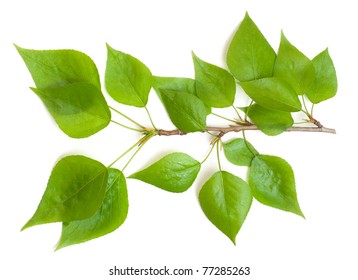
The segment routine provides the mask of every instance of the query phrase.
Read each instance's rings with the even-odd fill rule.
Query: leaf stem
[[[245,144],[245,145],[250,152],[255,156],[257,154],[253,152],[250,146],[249,144],[248,146],[249,141],[248,143],[244,129],[242,132],[242,133]]]
[[[118,110],[110,106],[109,107],[110,109],[122,116],[134,124],[141,128],[145,129],[145,127],[134,120]]]
[[[201,161],[201,165],[202,164],[208,159],[212,152],[215,146],[215,144],[211,144],[211,147],[208,153],[204,159],[205,160]]]
[[[111,122],[116,124],[124,128],[138,132],[143,132],[143,130],[130,127],[122,124],[116,121],[112,120],[111,121]]]
[[[212,112],[211,114],[217,117],[231,122],[236,123],[236,121],[225,117]]]
[[[232,107],[235,111],[237,115],[238,116],[240,121],[244,121],[238,111],[234,105],[232,105]]]
[[[248,114],[250,110],[252,105],[253,105],[254,101],[252,99],[248,107],[247,108],[246,112],[245,113],[244,121],[247,122],[247,120]]]
[[[219,170],[222,171],[222,169],[220,159],[220,149],[221,139],[220,138],[217,142],[216,140],[217,154],[217,158]]]
[[[245,131],[242,131],[243,138],[246,143],[247,141]]]
[[[209,134],[211,136],[216,137],[216,134],[213,133],[207,130],[204,131]]]
[[[315,104],[312,104],[311,111],[311,115],[313,118],[313,114],[314,106]]]
[[[304,107],[304,110],[302,110],[309,118],[310,115],[307,108],[305,100],[303,94],[301,97]]]
[[[150,113],[147,107],[146,106],[144,107],[146,111],[152,126],[156,131],[157,129],[154,123]]]
[[[137,146],[140,144],[143,138],[142,138],[138,141],[128,149],[116,159],[109,165],[106,167],[108,168],[112,167],[114,164],[127,154]]]
[[[122,171],[122,174],[126,168],[130,163],[133,159],[143,147],[148,140],[154,136],[150,134],[148,135],[144,136],[146,137],[141,138],[138,149],[136,150],[125,165],[121,171]]]

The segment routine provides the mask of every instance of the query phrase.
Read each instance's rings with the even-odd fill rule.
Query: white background
[[[1,167],[0,208],[1,229],[0,234],[0,279],[114,279],[108,275],[109,268],[133,266],[137,268],[162,267],[200,269],[204,266],[250,266],[252,274],[242,279],[358,279],[357,264],[357,217],[358,209],[356,108],[357,104],[357,19],[353,1],[275,0],[230,1],[192,0],[170,1],[166,0],[38,1],[13,0],[0,3],[0,98],[1,130],[0,163]],[[224,67],[224,59],[228,41],[244,16],[247,11],[277,51],[281,28],[289,40],[311,58],[328,46],[336,67],[339,83],[339,89],[336,97],[316,107],[316,116],[325,126],[337,128],[337,135],[300,133],[288,133],[272,138],[256,132],[247,133],[248,138],[261,153],[277,155],[289,161],[295,172],[298,195],[306,220],[295,215],[270,208],[254,202],[235,246],[205,218],[197,200],[197,192],[210,174],[218,169],[214,155],[203,167],[198,180],[190,190],[182,194],[170,194],[135,180],[128,180],[130,211],[126,223],[113,233],[99,239],[53,252],[61,230],[60,224],[37,226],[20,233],[21,228],[34,212],[45,188],[52,167],[60,157],[70,154],[81,154],[92,157],[108,165],[139,136],[113,125],[94,136],[83,140],[70,139],[59,130],[40,101],[29,89],[33,82],[27,69],[12,44],[35,49],[51,49],[70,48],[80,50],[90,55],[97,65],[102,79],[105,67],[106,53],[105,43],[139,58],[148,66],[155,75],[193,77],[191,50],[203,59]],[[159,138],[152,140],[125,171],[127,176],[170,151],[184,151],[201,161],[209,148],[209,138],[201,133],[183,137]],[[155,94],[151,93],[148,106],[157,125],[163,128],[171,128]],[[143,111],[118,105],[106,95],[108,102],[145,124],[150,125]],[[223,168],[244,177],[246,171],[222,160]],[[232,279],[236,277],[202,276],[198,273],[196,277],[177,277],[172,279]],[[120,279],[151,279],[148,277],[120,277],[116,276]]]

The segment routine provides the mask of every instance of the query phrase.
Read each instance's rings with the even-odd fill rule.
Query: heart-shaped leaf
[[[241,82],[240,84],[249,97],[250,97],[258,104],[268,109],[281,111],[292,112],[301,111],[301,104],[296,93],[289,83],[279,78],[264,78],[262,79],[246,82]]]
[[[83,82],[91,84],[100,90],[101,88],[98,71],[96,66],[90,57],[83,53],[75,50],[36,50],[26,49],[16,46],[19,53],[23,59],[37,87],[42,89],[62,86],[73,83]]]
[[[253,159],[258,153],[254,147],[247,141],[241,138],[238,138],[223,144],[225,155],[228,161],[236,165],[241,166],[250,166]]]
[[[155,186],[164,190],[172,192],[184,192],[192,185],[196,178],[198,173],[200,170],[201,164],[190,156],[184,153],[173,153],[167,155],[158,161],[146,168],[129,176],[129,178],[134,178]]]
[[[121,171],[114,169],[108,169],[108,179],[106,191],[102,205],[93,216],[87,219],[63,223],[61,237],[56,249],[59,249],[68,246],[84,242],[107,234],[117,229],[126,219],[128,211],[128,199],[126,181]]]
[[[192,94],[183,92],[179,92],[175,90],[167,90],[161,89],[159,93],[160,94],[160,98],[172,122],[177,128],[186,133],[200,131],[205,131],[206,127],[207,110],[203,102],[199,98]]]
[[[107,44],[108,55],[105,76],[105,82],[106,88],[111,97],[118,102],[124,104],[139,107],[145,107],[148,101],[148,97],[152,84],[152,75],[149,69],[140,61],[136,58],[128,54],[115,50]]]
[[[307,91],[306,94],[310,101],[315,104],[319,103],[323,101],[331,98],[335,96],[337,91],[338,86],[335,68],[332,60],[329,54],[328,49],[326,49],[315,57],[312,61],[312,64],[314,69],[314,73],[315,79],[311,86]]]
[[[168,91],[174,92],[191,94],[199,98],[196,92],[195,85],[195,80],[190,78],[170,77],[160,77],[157,76],[153,77],[153,87],[157,93],[160,99],[163,91],[167,90]],[[204,104],[206,108],[207,115],[211,113],[211,107],[207,105]]]
[[[257,155],[253,160],[249,172],[249,178],[248,182],[252,190],[253,196],[260,202],[266,205],[286,211],[288,211],[304,217],[299,205],[297,198],[294,175],[292,168],[286,161],[279,157],[267,155]]]
[[[193,53],[193,59],[195,71],[195,82],[196,90],[197,94],[202,101],[208,106],[218,108],[222,108],[227,107],[232,105],[235,99],[236,87],[235,81],[231,74],[226,70],[212,64],[206,62],[202,60]]]
[[[257,104],[254,104],[246,109],[247,114],[251,120],[261,131],[267,135],[272,136],[278,135],[285,131],[293,125],[294,121],[290,112],[278,111],[267,109]]]
[[[281,35],[281,41],[274,68],[274,76],[285,80],[290,83],[290,84],[296,92],[298,94],[304,94],[307,89],[307,79],[303,79],[305,72],[314,70],[311,66],[311,61],[301,52],[294,46],[290,43],[282,32]]]
[[[60,160],[53,169],[43,196],[34,215],[25,225],[23,229],[36,225],[54,222],[69,222],[88,218],[96,212],[102,204],[107,184],[108,173],[106,167],[99,162],[87,157],[78,156],[68,156]]]
[[[100,90],[91,84],[87,83],[72,83],[60,87],[39,89],[33,88],[32,89],[41,99],[50,113],[53,117],[60,128],[64,132],[70,137],[79,138],[87,137],[94,134],[107,126],[111,119],[111,113],[105,100]]]
[[[226,59],[229,70],[238,81],[249,81],[272,76],[276,56],[275,52],[260,31],[256,25],[249,16],[247,12],[245,17],[234,36],[229,46]]]
[[[214,174],[203,186],[199,194],[199,200],[202,210],[210,221],[221,231],[235,244],[236,236],[243,224],[251,206],[252,200],[251,190],[245,181],[225,171],[219,171]]]

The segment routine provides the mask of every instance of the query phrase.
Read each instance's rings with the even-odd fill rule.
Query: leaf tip
[[[21,228],[20,232],[21,232],[27,229],[32,226],[34,225],[32,223],[31,225],[31,220],[33,219],[31,219]]]
[[[127,177],[127,178],[132,179],[136,179],[136,176],[137,172],[132,174],[128,176]]]
[[[41,91],[37,88],[33,87],[29,87],[29,89],[37,95],[40,96],[41,95]]]
[[[67,246],[67,245],[61,242],[61,238],[55,246],[54,251],[55,252],[56,252],[61,249]]]
[[[284,33],[283,29],[281,29],[281,41],[283,39],[287,39]]]
[[[300,210],[299,206],[295,213],[296,214],[300,216],[301,217],[306,220],[306,218],[301,209]]]
[[[244,23],[245,21],[249,23],[254,23],[248,12],[249,11],[246,11],[243,21]]]
[[[14,43],[13,44],[19,54],[22,55],[22,52],[26,50],[26,49],[21,47],[18,45]]]
[[[106,47],[107,51],[114,51],[114,48],[113,48],[109,45],[110,44],[106,42]]]
[[[298,203],[298,201],[294,204],[296,205],[293,205],[291,209],[288,210],[288,211],[301,217],[304,219],[306,219],[305,216],[302,211]]]
[[[318,57],[323,55],[324,56],[328,56],[330,60],[332,60],[330,56],[329,49],[327,46],[323,51],[318,54],[314,59]]]

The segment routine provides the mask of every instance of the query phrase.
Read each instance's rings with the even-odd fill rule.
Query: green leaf
[[[152,75],[149,69],[140,61],[134,57],[114,49],[107,44],[108,55],[105,76],[105,82],[106,88],[110,96],[119,103],[140,107],[146,106],[152,83]]]
[[[195,80],[190,78],[172,77],[164,77],[154,76],[153,79],[153,86],[155,90],[160,92],[160,90],[168,90],[186,93],[189,93],[196,96],[195,84]]]
[[[23,229],[36,225],[55,222],[69,222],[88,218],[94,214],[101,206],[106,188],[108,175],[107,168],[99,162],[83,156],[74,155],[76,156],[68,156],[60,160],[53,169],[43,196],[34,215],[25,225]]]
[[[313,83],[311,87],[307,90],[306,94],[310,101],[315,104],[319,103],[335,96],[338,88],[336,73],[334,65],[332,60],[328,52],[328,48],[315,57],[312,61],[313,69],[314,67],[315,78]]]
[[[288,41],[283,32],[281,34],[281,41],[274,69],[274,76],[285,80],[290,83],[294,90],[299,94],[303,94],[306,92],[307,86],[304,82],[303,78],[306,71],[312,70],[311,63],[309,59],[301,52]]]
[[[207,63],[199,58],[193,53],[193,59],[195,71],[196,91],[199,97],[206,105],[217,108],[222,108],[227,107],[232,105],[235,99],[236,87],[235,81],[231,74],[226,70],[212,64]]]
[[[161,100],[171,120],[176,127],[182,131],[186,133],[200,131],[204,131],[206,128],[206,124],[207,110],[203,102],[197,97],[189,93],[173,91],[171,90],[163,90],[163,88],[160,92]]]
[[[99,89],[101,89],[100,81],[97,68],[92,59],[85,54],[81,52],[73,50],[37,50],[25,49],[15,45],[19,53],[23,59],[27,67],[30,72],[37,88],[49,88],[62,86],[73,83],[83,82],[91,84]]]
[[[100,90],[91,84],[87,83],[72,83],[60,87],[40,89],[32,88],[32,89],[41,99],[46,107],[57,123],[61,130],[71,137],[78,138],[87,137],[94,134],[107,126],[112,118],[107,104]]]
[[[251,98],[258,104],[268,109],[281,111],[292,112],[301,111],[301,104],[296,93],[292,87],[285,81],[279,78],[264,78],[262,79],[246,82],[241,82],[240,85],[244,90],[250,98]]]
[[[219,171],[214,174],[203,186],[199,194],[199,201],[203,211],[209,220],[221,231],[235,244],[236,236],[242,226],[249,211],[252,201],[252,196],[250,188],[245,181],[225,171]]]
[[[62,228],[62,232],[60,240],[55,250],[68,246],[84,242],[96,238],[100,237],[114,231],[123,224],[127,216],[128,210],[128,200],[126,180],[121,171],[114,169],[108,169],[108,179],[106,191],[102,205],[93,216],[87,219],[69,222],[70,223],[63,223]]]
[[[283,159],[275,156],[263,155],[258,155],[253,160],[249,172],[249,178],[248,182],[252,190],[253,196],[260,202],[266,205],[286,211],[288,211],[304,217],[299,205],[296,192],[294,174],[290,165]]]
[[[247,141],[241,138],[238,138],[225,143],[224,142],[223,148],[224,146],[224,152],[226,157],[228,161],[236,165],[241,166],[250,166],[253,159],[258,153],[254,147]]]
[[[168,90],[174,92],[179,92],[191,94],[199,98],[196,92],[195,85],[195,80],[190,78],[167,77],[160,77],[156,76],[154,77],[153,78],[153,87],[157,93],[160,99],[161,99],[161,94],[163,90]],[[207,114],[208,116],[211,112],[211,107],[204,104],[206,108]]]
[[[294,121],[292,117],[290,112],[276,111],[265,108],[257,104],[254,104],[247,109],[247,114],[253,123],[265,134],[270,136],[274,136],[280,134],[285,131],[293,125]]]
[[[201,165],[200,163],[188,155],[184,153],[180,153],[172,153],[165,156],[161,159],[143,170],[142,170],[131,175],[129,178],[134,178],[155,186],[164,190],[177,193],[186,191],[194,182],[200,169]]]
[[[256,25],[249,16],[247,12],[245,17],[234,36],[229,46],[226,59],[229,70],[238,81],[249,81],[272,76],[276,56],[275,52],[260,31]]]

